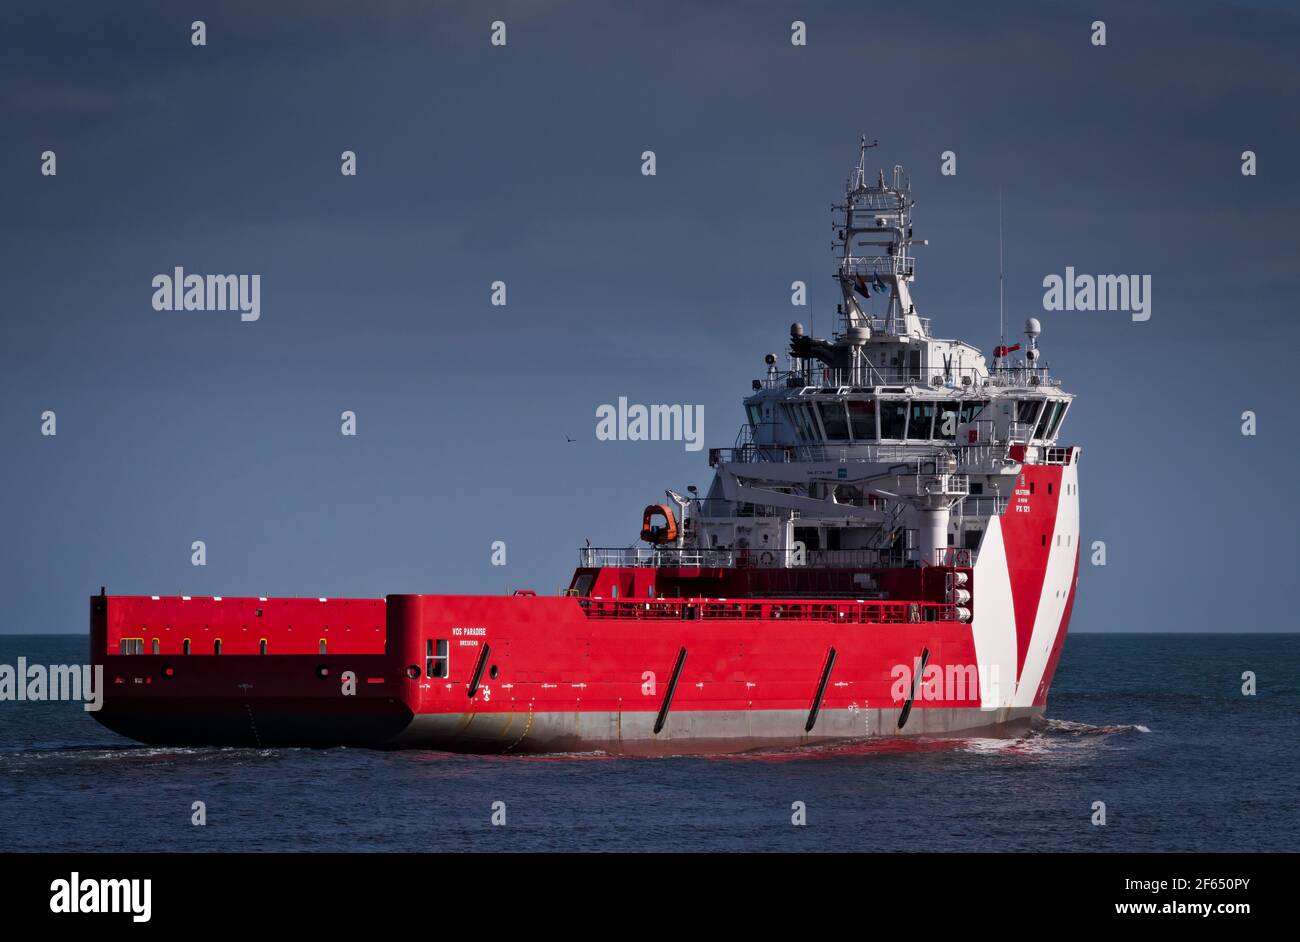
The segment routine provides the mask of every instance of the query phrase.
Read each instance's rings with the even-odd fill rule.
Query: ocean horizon
[[[435,850],[786,851],[1291,851],[1297,847],[1296,739],[1300,729],[1300,637],[1293,633],[1228,634],[1079,632],[1069,635],[1044,721],[1023,738],[865,742],[728,756],[629,758],[590,753],[537,756],[467,756],[424,750],[158,748],[136,744],[103,728],[78,703],[0,702],[0,851],[431,851]],[[0,664],[84,664],[86,635],[0,635]],[[802,802],[807,825],[792,826],[792,809]],[[1243,672],[1255,674],[1256,693],[1243,694]],[[195,802],[202,802],[207,824],[193,824]],[[1094,823],[1101,802],[1106,824]],[[504,808],[505,826],[491,823]]]

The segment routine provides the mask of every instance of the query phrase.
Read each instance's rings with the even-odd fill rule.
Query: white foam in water
[[[1087,735],[1104,735],[1116,733],[1134,732],[1151,733],[1150,728],[1140,725],[1119,724],[1111,725],[1095,725],[1073,721],[1047,718],[1042,723],[1041,730],[1042,734],[1060,734],[1080,736]]]

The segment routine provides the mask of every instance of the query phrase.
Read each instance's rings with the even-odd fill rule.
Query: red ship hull
[[[1042,713],[1072,607],[1078,560],[1075,515],[1057,513],[1064,475],[1073,480],[1074,467],[1025,466],[1038,494],[987,536],[974,567],[927,567],[875,572],[891,601],[796,597],[720,597],[693,593],[692,587],[769,594],[791,579],[790,570],[580,569],[573,582],[589,577],[585,596],[513,596],[393,595],[384,600],[205,598],[96,596],[91,601],[92,659],[105,667],[106,702],[96,716],[104,725],[139,741],[163,745],[311,746],[353,745],[486,752],[601,750],[634,754],[741,751],[890,736],[1015,735]],[[972,621],[961,622],[949,591],[959,575],[971,594]],[[853,584],[854,570],[824,570],[801,577],[833,587]]]
[[[623,753],[720,752],[890,735],[974,733],[1022,726],[1042,709],[982,711],[975,653],[969,626],[942,618],[942,605],[794,599],[729,601],[693,599],[617,603],[567,597],[390,596],[386,602],[291,600],[296,622],[271,623],[254,613],[272,603],[252,599],[192,600],[102,596],[91,601],[96,635],[118,643],[158,630],[159,654],[107,655],[107,697],[98,719],[122,734],[153,744],[426,747],[472,752],[604,750]],[[310,641],[348,637],[352,653],[269,653],[294,641],[291,632]],[[450,641],[445,677],[429,678],[427,646],[434,639]],[[221,634],[222,655],[183,655],[183,640],[196,634],[210,653]],[[368,608],[385,622],[382,634],[345,621]],[[924,653],[932,687],[914,690],[910,673]],[[914,703],[902,728],[898,721],[909,698]],[[256,654],[265,638],[268,654]]]

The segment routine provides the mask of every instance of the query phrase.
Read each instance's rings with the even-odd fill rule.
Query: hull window
[[[449,641],[445,639],[426,639],[426,677],[431,678],[445,678],[449,676]]]

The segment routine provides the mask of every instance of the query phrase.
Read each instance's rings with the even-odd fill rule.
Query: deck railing
[[[753,569],[784,568],[838,568],[855,569],[882,568],[901,564],[902,559],[886,550],[872,549],[826,550],[716,549],[632,546],[623,548],[611,547],[585,547],[580,550],[580,566],[587,568],[609,567],[680,568],[730,568]]]
[[[855,569],[915,568],[921,565],[914,552],[890,548],[875,549],[817,550],[713,549],[632,546],[623,548],[601,547],[585,547],[580,550],[580,567],[585,568],[717,568],[740,569]],[[952,547],[936,551],[934,565],[966,567],[973,565],[974,551]]]
[[[976,517],[1001,516],[1006,512],[1009,502],[1009,498],[998,495],[983,495],[981,496],[969,496],[954,507],[953,514],[959,517]]]
[[[935,390],[977,389],[986,386],[1002,388],[1041,387],[1061,387],[1061,380],[1050,375],[1050,367],[1012,367],[984,370],[971,367],[913,366],[882,366],[864,363],[856,371],[811,362],[800,369],[771,371],[757,382],[759,388],[798,389],[813,387],[826,390],[834,389],[839,394],[874,394],[879,387],[923,386]],[[872,319],[872,328],[880,332],[888,328],[883,319]]]
[[[899,601],[821,600],[817,601],[799,600],[656,599],[642,601],[599,598],[580,598],[579,602],[589,618],[674,621],[679,620],[798,620],[850,624],[901,624],[931,622],[952,622],[958,620],[958,606],[944,603]]]

